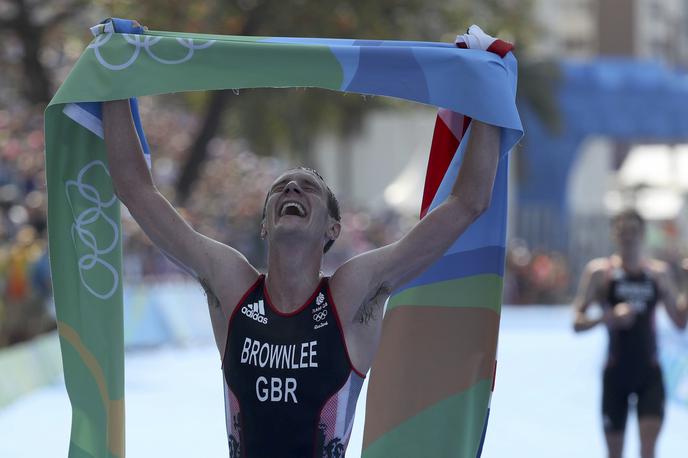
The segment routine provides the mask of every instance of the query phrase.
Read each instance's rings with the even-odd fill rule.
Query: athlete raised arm
[[[372,363],[373,355],[371,348],[376,348],[379,336],[382,307],[392,291],[420,273],[438,259],[478,216],[489,206],[499,155],[500,132],[498,128],[473,120],[465,157],[450,196],[424,218],[407,234],[400,240],[392,244],[355,257],[344,264],[333,275],[331,282],[335,302],[346,306],[339,309],[345,323],[350,323],[345,328],[350,355],[355,366],[367,371]]]
[[[103,103],[103,122],[109,169],[116,194],[154,244],[177,264],[199,280],[210,294],[209,299],[213,302],[216,298],[222,305],[236,303],[245,289],[257,279],[258,273],[238,251],[198,233],[186,223],[174,208],[157,189],[143,157],[142,150],[134,125],[129,102],[124,100]],[[223,349],[226,338],[226,325],[221,324],[228,319],[231,309],[226,306],[210,307],[211,315],[219,315],[213,321],[213,329],[218,347]]]

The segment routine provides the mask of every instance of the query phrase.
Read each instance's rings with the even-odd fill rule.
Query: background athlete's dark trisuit
[[[664,389],[661,369],[658,364],[655,322],[655,310],[658,297],[657,282],[644,272],[632,275],[619,268],[610,270],[609,286],[606,307],[614,307],[617,303],[625,302],[635,310],[635,320],[629,329],[609,329],[609,352],[603,378],[603,396],[602,405],[605,431],[624,431],[628,410],[629,396],[634,393],[637,397],[637,411],[639,417],[648,416],[663,417],[664,405]]]
[[[364,376],[356,372],[350,362],[337,312],[329,291],[328,280],[323,279],[310,299],[300,308],[289,314],[279,312],[271,303],[265,288],[264,276],[261,276],[241,300],[230,319],[227,344],[223,361],[227,430],[229,439],[230,457],[270,458],[343,457],[350,435],[356,403]]]

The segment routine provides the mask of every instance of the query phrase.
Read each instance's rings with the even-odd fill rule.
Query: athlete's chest
[[[275,403],[303,404],[309,401],[320,402],[324,395],[344,380],[350,369],[336,312],[324,287],[309,302],[293,313],[281,313],[270,304],[268,298],[259,290],[247,298],[234,313],[228,328],[228,344],[225,360],[226,377],[229,385],[241,399],[262,403],[266,402]]]
[[[649,276],[645,276],[638,278],[618,278],[613,280],[610,284],[609,298],[612,305],[620,302],[624,302],[630,305],[636,313],[647,313],[651,312],[657,301],[658,294],[656,284]]]
[[[233,316],[228,328],[230,342],[236,340],[238,336],[245,336],[286,345],[293,345],[320,338],[326,340],[339,336],[339,329],[336,314],[328,298],[327,291],[323,288],[305,304],[294,312],[284,313],[277,310],[260,290],[251,296],[238,307]]]

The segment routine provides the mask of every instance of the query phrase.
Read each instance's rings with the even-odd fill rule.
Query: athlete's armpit
[[[354,317],[354,321],[363,324],[368,324],[371,320],[376,321],[382,319],[385,304],[391,293],[391,289],[385,285],[381,285],[375,293],[373,297],[363,303]]]
[[[199,278],[198,280],[206,295],[206,297],[209,307],[214,308],[219,308],[221,304],[217,296],[212,290],[207,280],[203,278]]]

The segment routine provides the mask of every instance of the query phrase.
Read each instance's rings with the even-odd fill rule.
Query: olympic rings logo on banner
[[[176,41],[183,47],[187,49],[186,55],[178,59],[165,59],[155,54],[151,48],[159,42],[163,37],[156,37],[147,35],[133,34],[122,34],[126,42],[134,46],[134,50],[129,59],[122,63],[118,64],[109,63],[101,54],[100,49],[103,46],[111,39],[114,33],[111,32],[98,35],[94,41],[87,47],[93,49],[96,57],[99,63],[110,70],[117,71],[125,69],[132,65],[136,61],[140,54],[142,48],[153,59],[162,64],[171,65],[180,64],[188,61],[192,58],[195,51],[208,48],[217,40],[209,40],[201,44],[195,44],[193,39],[187,38],[176,38]]]
[[[119,284],[119,274],[116,268],[102,257],[116,250],[119,239],[119,227],[116,221],[109,217],[104,210],[113,206],[118,201],[114,194],[110,199],[104,200],[96,187],[83,181],[84,175],[94,167],[100,167],[109,175],[106,165],[101,160],[95,160],[84,166],[80,171],[76,180],[69,180],[65,182],[65,192],[74,217],[71,233],[74,245],[77,246],[77,240],[91,252],[79,257],[78,262],[79,273],[82,284],[91,294],[100,299],[106,300],[112,297],[115,293]],[[112,285],[104,291],[97,291],[85,278],[84,273],[98,267],[110,275],[112,280],[108,283]],[[99,220],[104,221],[112,230],[111,240],[99,245],[99,241],[94,233],[87,226]],[[71,189],[76,189],[81,197],[92,204],[76,215],[70,192]]]
[[[326,309],[322,311],[313,315],[313,319],[318,322],[322,321],[323,320],[327,317],[328,313],[328,312]]]

